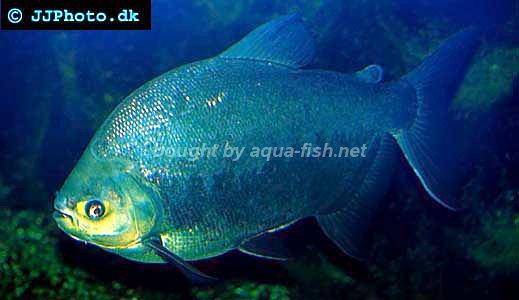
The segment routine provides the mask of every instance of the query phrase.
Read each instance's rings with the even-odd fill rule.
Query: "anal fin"
[[[291,257],[290,252],[283,240],[277,236],[273,233],[268,232],[263,234],[262,234],[245,241],[238,248],[241,252],[258,257],[276,260],[286,260]]]
[[[396,144],[393,138],[388,135],[384,135],[380,140],[376,152],[375,157],[359,187],[352,195],[345,195],[345,197],[350,197],[345,205],[339,210],[329,214],[316,216],[318,221],[325,234],[344,252],[348,255],[358,259],[363,259],[366,255],[367,242],[366,235],[373,216],[390,183],[391,173],[394,168],[394,164],[396,160]]]

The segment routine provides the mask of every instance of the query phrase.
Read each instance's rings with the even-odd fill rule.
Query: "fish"
[[[289,255],[276,233],[305,218],[315,218],[327,237],[349,256],[362,259],[366,254],[368,228],[389,187],[398,156],[402,154],[428,195],[435,201],[448,209],[457,210],[458,204],[453,194],[457,181],[455,156],[450,154],[447,142],[449,106],[479,46],[479,31],[471,28],[460,31],[442,44],[417,67],[397,80],[384,81],[382,66],[371,65],[352,74],[307,68],[316,52],[312,34],[298,13],[275,19],[259,27],[217,56],[181,66],[153,79],[134,91],[119,104],[96,132],[54,200],[54,218],[59,228],[73,238],[141,263],[170,263],[177,267],[193,282],[212,282],[215,278],[196,269],[191,262],[218,256],[233,250],[268,259],[285,260]],[[345,149],[346,155],[337,155],[338,149]]]

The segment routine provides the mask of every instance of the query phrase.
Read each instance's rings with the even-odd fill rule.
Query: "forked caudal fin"
[[[458,187],[460,176],[459,158],[448,136],[450,130],[447,113],[451,102],[479,45],[479,31],[475,29],[466,29],[455,35],[442,44],[439,48],[424,60],[422,64],[401,79],[402,82],[412,85],[415,89],[418,107],[416,116],[412,126],[394,135],[406,158],[427,192],[436,201],[447,208],[455,210],[458,206],[454,200],[453,193]]]
[[[446,136],[449,131],[447,113],[451,102],[476,50],[479,43],[477,31],[472,29],[460,32],[451,38],[425,59],[421,65],[400,80],[397,85],[413,86],[416,95],[415,100],[418,106],[416,115],[411,125],[393,135],[411,166],[426,190],[432,198],[444,206],[454,210],[456,206],[452,196],[459,178],[457,173],[459,168],[457,158]],[[357,258],[365,258],[366,250],[365,236],[371,219],[388,184],[389,173],[392,168],[393,149],[394,141],[390,138],[383,137],[380,142],[376,157],[362,181],[357,192],[350,196],[346,206],[331,214],[317,216],[318,221],[326,235],[338,245],[345,253]],[[369,67],[357,74],[358,79],[374,83],[380,82],[381,76],[367,76],[365,75],[382,73],[375,67]]]

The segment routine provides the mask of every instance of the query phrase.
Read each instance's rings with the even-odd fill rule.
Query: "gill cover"
[[[136,174],[131,165],[120,160],[100,160],[88,148],[64,184],[55,201],[55,208],[64,218],[55,218],[60,228],[73,237],[108,249],[126,248],[135,246],[143,236],[151,232],[161,216],[160,201],[157,201],[157,193]]]

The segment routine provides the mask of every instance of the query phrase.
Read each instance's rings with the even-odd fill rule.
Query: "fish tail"
[[[480,42],[480,35],[479,30],[472,28],[461,31],[450,38],[428,57],[415,69],[402,78],[401,82],[414,88],[417,104],[417,112],[410,127],[393,134],[408,161],[427,193],[436,201],[447,208],[455,210],[458,206],[453,195],[461,180],[459,155],[456,150],[455,143],[448,135],[454,131],[449,126],[448,110],[452,99],[455,95],[461,83]]]

